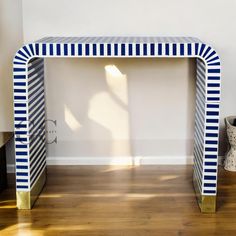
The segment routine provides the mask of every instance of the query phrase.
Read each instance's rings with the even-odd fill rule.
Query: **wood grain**
[[[47,184],[32,211],[16,210],[15,203],[14,176],[9,176],[11,185],[0,196],[0,235],[78,235],[129,235],[134,236],[171,235],[236,235],[236,173],[227,172],[220,168],[219,175],[219,186],[217,214],[201,214],[196,201],[192,185],[192,166],[145,166],[129,167],[89,166],[49,166]]]

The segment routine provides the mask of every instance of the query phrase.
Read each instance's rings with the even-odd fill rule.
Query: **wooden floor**
[[[92,235],[109,235],[113,236],[122,235],[135,235],[139,236],[166,235],[208,235],[236,235],[236,173],[229,173],[220,168],[219,177],[218,209],[216,214],[201,214],[196,201],[192,186],[192,166],[145,166],[135,167],[77,166],[49,166],[48,171],[48,179],[45,187],[33,210],[29,211],[18,211],[15,206],[14,176],[11,176],[9,188],[0,194],[0,235],[19,235],[23,236],[32,235]]]

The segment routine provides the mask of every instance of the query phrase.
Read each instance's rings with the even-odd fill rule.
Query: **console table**
[[[219,57],[214,49],[210,46],[202,42],[198,39],[189,37],[47,37],[23,46],[16,54],[13,61],[14,81],[14,104],[15,146],[17,206],[20,209],[31,209],[34,203],[41,191],[46,180],[46,154],[45,131],[45,104],[44,81],[44,58],[51,57],[68,57],[81,58],[110,57],[129,58],[133,57],[138,58],[157,58],[161,57],[170,58],[196,58],[196,106],[195,125],[194,148],[194,166],[193,181],[200,208],[202,212],[214,212],[216,208],[218,153],[219,117],[220,89],[221,76],[220,61]]]

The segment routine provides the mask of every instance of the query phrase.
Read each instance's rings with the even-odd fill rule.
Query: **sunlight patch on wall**
[[[88,115],[89,118],[105,128],[109,131],[113,139],[125,139],[129,138],[129,131],[128,114],[127,110],[123,109],[110,95],[108,92],[100,92],[95,95],[90,99]]]
[[[121,73],[119,69],[114,65],[106,65],[104,69],[105,69],[105,77],[104,79],[107,85],[107,89],[94,95],[89,102],[89,106],[88,117],[100,125],[107,129],[110,133],[112,140],[119,140],[119,142],[112,142],[111,155],[115,155],[119,153],[126,155],[130,154],[130,130],[129,123],[128,100],[128,93],[127,76]]]
[[[76,131],[81,128],[82,125],[79,122],[75,117],[71,111],[66,104],[65,106],[64,104],[64,115],[66,124],[67,124],[72,131]]]
[[[129,116],[127,108],[128,102],[128,95],[127,80],[126,75],[123,75],[118,68],[114,65],[106,65],[105,68],[106,77],[105,80],[107,84],[108,90],[95,94],[91,99],[89,105],[89,110],[88,114],[89,118],[95,121],[106,128],[110,131],[113,139],[129,139]]]
[[[128,105],[128,94],[127,81],[127,77],[124,73],[123,75],[120,70],[114,65],[105,65],[106,81],[109,89],[114,96],[115,96],[123,102],[123,104]]]

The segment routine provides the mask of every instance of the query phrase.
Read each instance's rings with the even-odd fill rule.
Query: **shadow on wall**
[[[194,60],[186,59],[52,59],[47,59],[46,68],[46,93],[47,117],[57,121],[57,130],[58,144],[48,145],[48,157],[111,157],[111,162],[113,157],[135,157],[178,156],[192,156],[195,101],[195,68]]]

